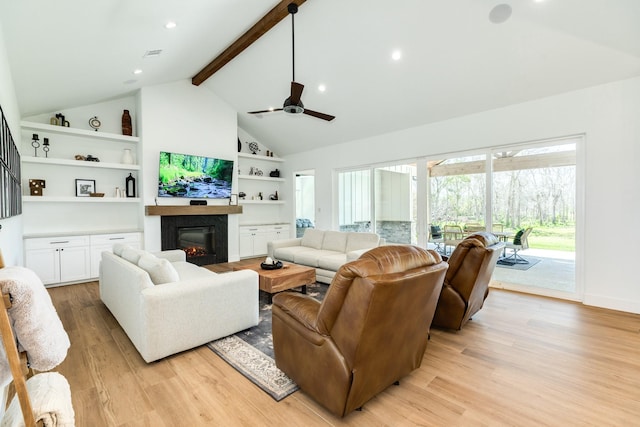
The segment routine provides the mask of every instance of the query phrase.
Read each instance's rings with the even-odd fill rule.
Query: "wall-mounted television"
[[[218,199],[230,198],[232,187],[233,161],[201,156],[175,153],[161,151],[159,159],[159,172],[158,197],[192,198],[197,199],[207,198]]]

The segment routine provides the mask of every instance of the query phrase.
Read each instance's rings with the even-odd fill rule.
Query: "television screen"
[[[160,152],[159,167],[159,176],[158,197],[204,198],[212,198],[217,199],[230,198],[232,186],[233,161],[200,156],[165,152]]]

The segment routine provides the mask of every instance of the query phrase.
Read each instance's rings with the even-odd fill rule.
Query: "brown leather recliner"
[[[365,253],[358,259],[342,266],[335,276],[322,303],[302,294],[291,292],[280,293],[273,297],[272,330],[276,365],[306,393],[334,414],[341,417],[360,407],[372,397],[420,366],[427,344],[428,333],[447,267],[437,252],[413,246],[388,245],[375,248]]]
[[[445,328],[460,330],[465,323],[478,311],[482,308],[484,301],[488,297],[489,290],[488,286],[498,259],[505,245],[493,234],[486,232],[478,232],[469,236],[458,244],[448,260],[449,265],[433,321],[433,325]]]

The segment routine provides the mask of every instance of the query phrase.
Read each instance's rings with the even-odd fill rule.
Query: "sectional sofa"
[[[307,228],[301,238],[278,240],[268,243],[268,256],[275,260],[285,261],[316,268],[316,280],[325,283],[330,283],[338,269],[344,264],[358,258],[365,252],[373,248],[384,244],[384,240],[374,233],[327,231],[311,228]]]

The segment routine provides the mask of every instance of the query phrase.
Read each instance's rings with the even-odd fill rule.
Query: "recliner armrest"
[[[279,308],[308,329],[317,332],[316,321],[321,303],[318,301],[307,295],[290,292],[276,294],[273,298],[273,304]]]

